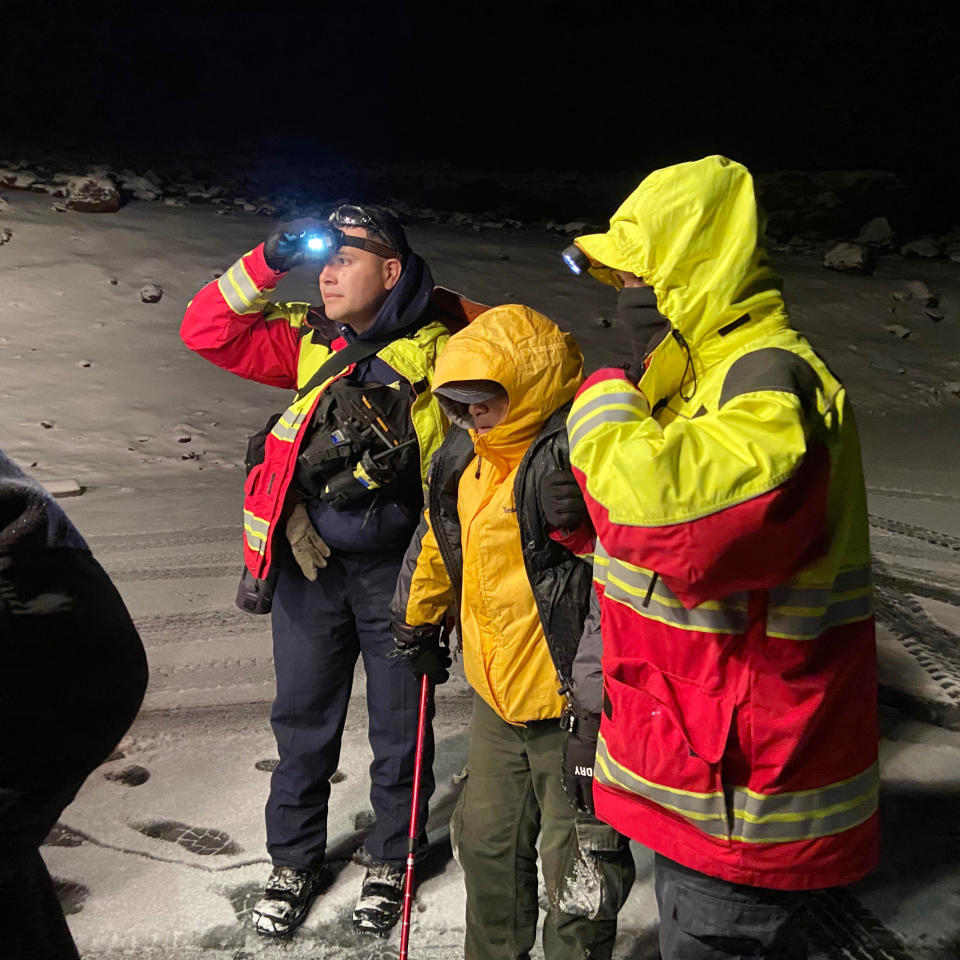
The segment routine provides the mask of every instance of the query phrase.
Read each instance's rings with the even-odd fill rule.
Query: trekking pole
[[[414,866],[418,832],[417,818],[424,739],[425,735],[426,715],[430,681],[427,675],[422,676],[421,685],[413,787],[407,857],[399,960],[407,960],[407,953],[413,892]]]

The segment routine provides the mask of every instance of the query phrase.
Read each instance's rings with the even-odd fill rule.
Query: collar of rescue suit
[[[753,340],[788,326],[789,321],[785,308],[781,303],[772,309],[762,309],[750,314],[748,319],[725,335],[718,330],[699,343],[683,345],[673,334],[676,327],[671,326],[671,331],[648,356],[645,371],[638,385],[653,408],[659,401],[671,398],[681,392],[689,397],[695,381],[700,384],[710,369],[745,347]]]

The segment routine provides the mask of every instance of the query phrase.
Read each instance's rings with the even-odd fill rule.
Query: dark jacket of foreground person
[[[88,775],[107,757],[133,721],[146,690],[147,666],[142,643],[119,594],[71,522],[43,488],[0,451],[0,650],[3,662],[0,683],[0,898],[11,919],[3,933],[4,960],[59,960],[78,956],[38,848]]]

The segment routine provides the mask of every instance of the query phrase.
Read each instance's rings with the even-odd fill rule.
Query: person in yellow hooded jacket
[[[603,694],[592,706],[600,721],[593,790],[597,816],[656,851],[655,872],[663,960],[746,955],[796,959],[806,957],[803,892],[857,881],[878,863],[878,745],[874,629],[866,502],[857,431],[846,390],[802,335],[792,330],[777,275],[767,261],[753,181],[745,166],[716,155],[653,172],[612,215],[609,232],[579,237],[565,256],[619,291],[624,314],[638,313],[640,340],[647,342],[649,316],[665,317],[651,353],[635,370],[600,369],[582,384],[568,418],[571,465],[584,494],[592,528],[583,527],[564,542],[594,557],[594,579],[601,598]]]
[[[510,305],[489,309],[452,337],[438,359],[431,389],[453,424],[430,466],[428,503],[405,558],[392,606],[396,650],[417,674],[442,682],[448,674],[439,638],[449,610],[457,619],[466,677],[476,693],[470,732],[468,775],[451,822],[452,847],[464,871],[467,895],[465,955],[472,960],[516,960],[528,956],[535,942],[538,913],[537,837],[550,907],[544,923],[544,954],[554,960],[610,957],[616,930],[616,915],[632,885],[634,869],[626,838],[589,815],[579,815],[567,802],[561,782],[561,757],[565,734],[557,722],[577,685],[571,669],[584,629],[592,592],[590,567],[551,538],[551,529],[575,528],[580,518],[565,513],[564,479],[570,475],[564,426],[570,401],[581,381],[582,356],[573,338],[530,307]],[[587,644],[599,641],[595,626]]]

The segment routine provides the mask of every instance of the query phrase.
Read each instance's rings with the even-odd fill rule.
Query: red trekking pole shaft
[[[412,904],[415,856],[418,832],[418,815],[420,782],[426,721],[426,717],[430,680],[425,674],[421,680],[421,684],[415,762],[407,856],[399,960],[407,960],[407,953],[410,925],[410,917]]]

